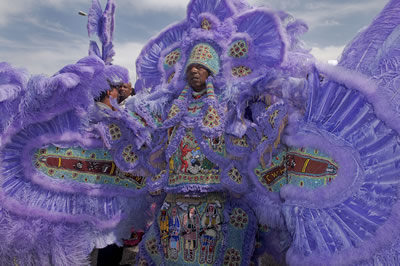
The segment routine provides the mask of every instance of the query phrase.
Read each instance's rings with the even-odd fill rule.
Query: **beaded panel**
[[[209,106],[206,114],[203,119],[203,125],[206,127],[210,128],[214,128],[220,125],[220,118],[215,108],[211,106]]]
[[[337,163],[326,154],[317,149],[307,148],[298,148],[290,147],[287,153],[287,160],[288,182],[293,185],[314,189],[329,184],[336,178],[338,169],[339,167]]]
[[[174,117],[180,112],[180,108],[176,105],[174,103],[171,107],[171,108],[168,114],[168,119],[170,119]]]
[[[220,252],[222,252],[223,234],[222,226],[223,224],[223,218],[224,200],[221,196],[210,192],[207,196],[194,198],[177,196],[175,197],[167,196],[162,209],[157,218],[158,227],[160,231],[160,241],[166,261],[174,265],[181,265],[189,263],[196,265],[213,265]]]
[[[112,157],[107,150],[101,149],[83,149],[79,147],[62,148],[52,145],[46,148],[38,149],[34,154],[32,164],[40,172],[53,179],[62,180],[70,180],[76,182],[96,184],[104,184],[140,189],[145,186],[145,177],[132,175],[133,174],[122,172],[114,163]]]
[[[169,167],[170,171],[169,176],[169,184],[170,186],[182,184],[220,184],[220,172],[219,167],[210,161],[202,152],[191,130],[187,128],[186,134],[181,141],[177,150],[171,157],[169,160]]]

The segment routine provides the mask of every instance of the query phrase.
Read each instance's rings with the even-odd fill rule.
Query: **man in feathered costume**
[[[142,214],[156,201],[158,210],[140,245],[139,265],[213,264],[249,265],[260,254],[269,253],[276,261],[293,265],[383,264],[394,265],[399,261],[399,230],[396,222],[400,212],[398,199],[400,148],[399,136],[400,128],[399,103],[396,99],[399,73],[399,49],[400,1],[392,0],[370,26],[362,32],[346,47],[338,68],[317,64],[298,38],[308,27],[284,12],[252,7],[242,0],[191,0],[186,19],[167,28],[145,46],[137,61],[138,86],[137,95],[128,101],[123,111],[112,101],[115,111],[95,109],[92,100],[108,87],[107,80],[118,80],[127,84],[126,71],[111,64],[114,2],[109,0],[103,13],[98,2],[94,0],[89,16],[89,34],[97,33],[102,44],[101,53],[95,41],[90,44],[90,56],[64,68],[51,78],[33,77],[26,83],[26,74],[5,64],[0,64],[9,92],[0,105],[9,115],[1,119],[0,178],[2,203],[0,237],[7,240],[0,246],[1,263],[72,265],[85,264],[85,258],[94,247],[100,248],[120,240],[132,224],[143,226],[147,221]]]

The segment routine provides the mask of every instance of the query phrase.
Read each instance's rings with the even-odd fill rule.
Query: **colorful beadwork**
[[[158,254],[157,245],[157,240],[154,238],[151,239],[147,241],[146,242],[146,247],[149,252],[149,253],[153,255]]]
[[[181,141],[178,149],[171,157],[169,161],[169,185],[176,185],[188,183],[205,184],[216,184],[220,183],[220,173],[219,168],[206,157],[202,152],[191,130],[188,129],[185,135]]]
[[[211,106],[209,106],[206,114],[203,119],[203,125],[206,127],[210,128],[214,128],[220,125],[220,118],[215,108]]]
[[[204,66],[208,69],[215,75],[219,74],[220,66],[219,57],[217,53],[213,47],[209,44],[205,43],[201,43],[194,46],[194,47],[191,52],[190,56],[185,69],[187,70],[188,67],[193,64],[199,64]]]
[[[229,56],[232,57],[237,58],[246,57],[248,52],[248,46],[246,41],[244,40],[238,40],[234,42],[233,42],[229,50]]]
[[[174,103],[171,107],[171,108],[168,114],[168,119],[170,119],[174,117],[180,112],[180,108],[176,105]]]
[[[188,107],[188,114],[191,116],[197,116],[200,112],[201,111],[203,106],[204,106],[204,102],[200,101],[195,102],[191,103],[190,103]]]
[[[174,265],[182,265],[189,262],[190,263],[197,262],[202,265],[206,264],[211,265],[215,263],[215,259],[221,251],[224,237],[222,229],[223,219],[224,199],[216,193],[211,193],[204,197],[199,197],[191,198],[184,195],[168,195],[158,216],[157,221],[161,245],[165,259]]]
[[[235,167],[230,170],[229,170],[228,174],[230,178],[238,184],[241,184],[242,182],[242,177],[240,173],[237,168],[236,169]]]
[[[249,67],[245,66],[236,66],[238,67],[233,67],[232,70],[232,75],[236,77],[244,77],[249,75],[253,72],[252,71]]]
[[[308,148],[290,148],[287,153],[287,165],[288,183],[297,186],[310,188],[314,189],[329,184],[336,178],[338,169],[339,168],[338,164],[327,155],[320,150]]]
[[[187,174],[183,174],[171,176],[169,178],[169,184],[172,185],[186,184],[190,183],[203,184],[216,184],[220,183],[220,177],[217,171],[212,171],[215,173],[201,174],[197,175]]]
[[[286,152],[284,151],[277,154],[276,156],[272,157],[271,164],[268,168],[264,168],[259,164],[254,170],[254,172],[263,186],[267,188],[270,192],[279,192],[282,186],[288,183],[287,179],[286,164],[285,158]]]
[[[111,136],[112,140],[116,140],[120,139],[122,135],[121,132],[120,128],[115,124],[110,124],[109,127],[109,132]]]
[[[149,265],[147,261],[145,259],[141,258],[140,257],[138,264],[140,266],[148,266]]]
[[[122,156],[127,163],[131,163],[131,164],[135,163],[138,159],[138,157],[132,150],[132,145],[128,145],[123,149]]]
[[[270,115],[269,120],[269,122],[272,128],[275,128],[275,119],[279,114],[280,110],[276,110]]]
[[[160,173],[152,177],[152,181],[156,181],[160,179],[161,179],[161,178],[166,172],[166,170],[162,170]]]
[[[239,266],[241,263],[241,258],[240,251],[236,249],[232,248],[231,248],[227,250],[224,256],[224,261],[223,265],[234,266]]]
[[[123,172],[115,165],[110,154],[109,154],[102,149],[83,149],[79,147],[67,148],[61,148],[50,144],[47,148],[39,149],[35,152],[32,162],[33,166],[40,172],[53,179],[66,180],[72,180],[76,182],[96,184],[104,184],[121,186],[127,188],[133,188],[140,189],[145,186],[145,178],[142,176],[137,176],[129,173]]]
[[[216,138],[210,138],[203,136],[203,139],[207,141],[211,149],[218,154],[225,157],[226,156],[225,141],[224,135],[221,136]]]
[[[143,125],[144,127],[148,126],[146,120],[136,112],[129,112],[130,115],[136,119],[136,121],[137,121]]]
[[[210,21],[209,21],[205,18],[204,17],[201,23],[201,28],[205,30],[209,30],[207,31],[211,30],[211,25]]]
[[[171,82],[175,75],[175,72],[172,72],[169,76],[167,80],[168,85],[170,82]]]
[[[181,58],[181,50],[182,49],[178,48],[169,53],[165,58],[164,63],[164,69],[168,69],[174,66]]]
[[[232,142],[235,145],[243,147],[249,147],[249,145],[248,145],[246,137],[244,136],[241,138],[239,138],[231,136]]]

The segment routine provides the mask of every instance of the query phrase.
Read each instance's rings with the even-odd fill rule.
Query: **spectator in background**
[[[133,90],[131,82],[130,82],[127,83],[122,83],[119,90],[119,105],[124,108],[126,103],[135,93],[134,88]]]

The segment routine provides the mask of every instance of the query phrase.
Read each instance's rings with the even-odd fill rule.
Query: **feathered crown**
[[[197,59],[193,55],[193,48],[200,44],[210,47],[218,56],[218,71],[214,71],[208,67],[215,76],[232,84],[247,81],[264,75],[269,67],[279,66],[283,61],[285,56],[286,42],[284,31],[281,27],[280,18],[273,12],[266,8],[252,8],[242,0],[192,0],[188,6],[186,19],[165,29],[144,47],[136,62],[137,73],[145,87],[150,87],[174,85],[184,79],[187,64]],[[209,60],[211,64],[217,61]],[[200,60],[203,65],[205,61]]]

